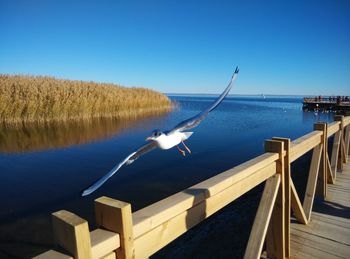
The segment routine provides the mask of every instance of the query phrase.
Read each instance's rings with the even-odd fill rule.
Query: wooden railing
[[[329,124],[319,123],[314,124],[314,131],[293,141],[285,138],[274,138],[265,142],[265,153],[253,159],[140,210],[132,213],[130,204],[106,197],[102,197],[95,200],[95,209],[97,229],[90,232],[86,221],[78,216],[67,211],[59,211],[52,214],[52,220],[55,242],[59,247],[64,249],[64,253],[51,250],[35,257],[39,258],[147,258],[208,217],[261,183],[265,181],[265,185],[245,253],[245,258],[260,258],[265,242],[267,257],[276,258],[287,258],[290,254],[290,215],[292,210],[297,221],[303,224],[308,224],[312,213],[312,208],[315,194],[327,197],[327,185],[336,182],[336,172],[341,170],[349,155],[350,117],[335,116],[335,121]],[[303,204],[300,200],[291,177],[291,163],[306,153],[312,149],[312,157]],[[328,156],[328,139],[334,135],[331,154]]]

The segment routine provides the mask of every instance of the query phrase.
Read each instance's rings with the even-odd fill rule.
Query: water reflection
[[[4,125],[0,125],[0,152],[5,153],[18,153],[38,151],[57,148],[63,148],[75,145],[83,144],[100,140],[106,139],[119,134],[131,127],[134,127],[145,122],[144,121],[151,115],[120,119],[107,118],[91,120],[59,123],[43,124],[39,125],[35,124],[24,124],[11,127]],[[164,113],[152,114],[152,117],[164,116]]]
[[[308,123],[313,120],[314,121],[321,121],[326,122],[333,121],[334,115],[337,114],[331,111],[310,111],[304,110],[303,109],[302,114],[303,123]]]

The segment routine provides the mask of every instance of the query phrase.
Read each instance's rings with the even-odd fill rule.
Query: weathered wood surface
[[[340,173],[337,173],[337,178],[334,185],[328,185],[328,194],[325,201],[315,200],[311,217],[311,219],[308,225],[304,225],[299,223],[291,223],[291,254],[292,258],[350,258],[350,163],[344,165],[344,171]]]
[[[250,173],[247,177],[239,181],[235,181],[232,185],[220,192],[210,196],[209,193],[206,199],[200,200],[200,202],[196,203],[196,199],[200,199],[202,197],[196,198],[198,193],[202,193],[203,189],[196,189],[192,187],[182,192],[195,196],[194,197],[194,205],[179,214],[173,214],[173,217],[168,220],[144,233],[144,234],[136,237],[134,241],[135,249],[135,258],[146,258],[153,254],[188,230],[213,214],[248,191],[275,174],[276,170],[276,163],[272,163],[264,168],[259,170],[254,173]],[[174,197],[174,198],[178,197],[176,194],[167,198]],[[136,229],[134,224],[134,234],[136,233],[135,229]]]
[[[322,141],[321,137],[323,133],[320,131],[314,131],[301,137],[295,140],[291,143],[290,150],[290,162],[294,161],[316,146],[320,144]],[[339,125],[339,124],[340,123],[336,124]]]
[[[278,190],[280,183],[280,175],[276,174],[267,180],[265,186],[264,190],[259,206],[252,229],[250,237],[247,245],[245,254],[244,259],[252,259],[254,258],[259,259],[261,254],[265,239],[268,227],[272,213]]]

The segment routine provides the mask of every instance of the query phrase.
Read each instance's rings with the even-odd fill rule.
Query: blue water
[[[117,163],[144,143],[144,140],[154,128],[169,130],[179,122],[198,113],[207,107],[214,100],[214,96],[181,96],[171,95],[171,99],[177,103],[176,109],[170,113],[162,116],[145,119],[113,134],[106,134],[106,138],[101,137],[86,143],[82,143],[55,147],[23,150],[17,153],[2,151],[0,155],[0,202],[1,206],[0,217],[0,258],[11,255],[22,256],[19,250],[32,255],[49,247],[50,241],[44,240],[40,233],[45,227],[50,230],[49,217],[50,213],[60,209],[67,209],[93,222],[93,200],[103,195],[131,203],[134,211],[139,209],[252,158],[263,153],[264,140],[276,136],[294,139],[312,131],[313,123],[319,121],[332,121],[333,113],[315,113],[302,111],[302,99],[298,97],[253,97],[235,96],[229,97],[197,127],[187,143],[193,154],[182,157],[175,148],[167,151],[156,150],[145,155],[129,166],[124,167],[97,191],[88,197],[80,198],[80,192],[108,171]],[[21,234],[10,234],[17,229],[21,229]]]

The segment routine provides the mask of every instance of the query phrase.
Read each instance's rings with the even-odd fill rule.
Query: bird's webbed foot
[[[184,156],[186,156],[186,154],[184,150],[180,149],[180,147],[178,145],[176,146],[179,152]]]

